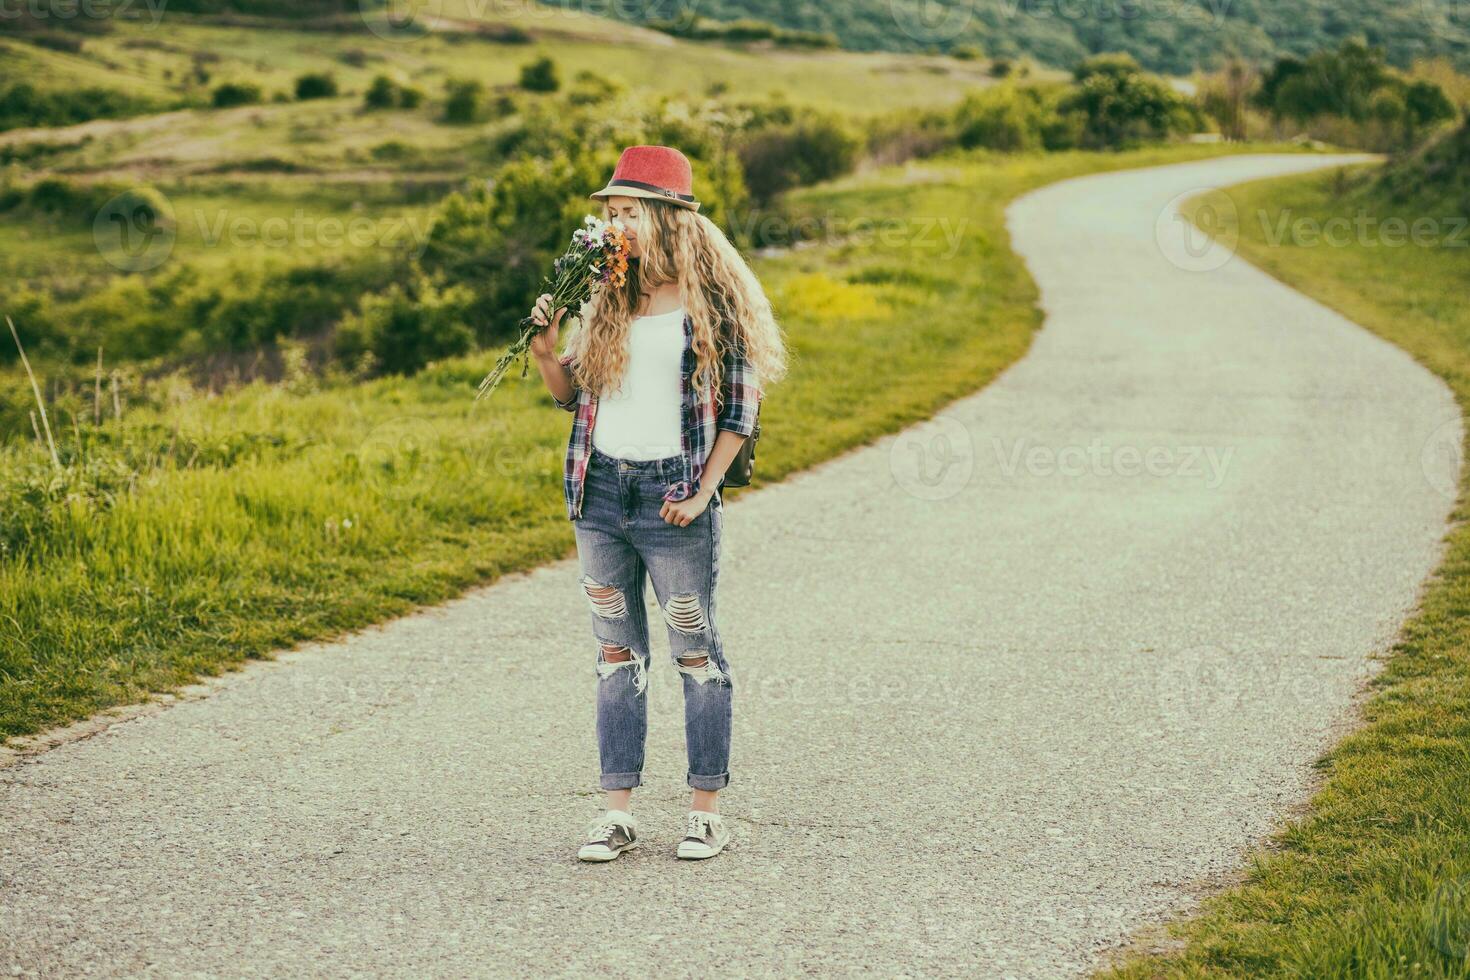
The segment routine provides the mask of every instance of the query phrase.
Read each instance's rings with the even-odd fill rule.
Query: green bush
[[[899,163],[912,159],[928,157],[957,145],[957,128],[952,110],[934,108],[921,110],[906,108],[871,118],[865,124],[868,157],[879,165]]]
[[[396,107],[407,109],[416,108],[423,101],[423,93],[418,89],[399,84],[387,75],[380,74],[374,78],[364,96],[364,108],[369,111],[386,109]]]
[[[396,84],[387,75],[378,75],[373,80],[366,92],[364,98],[364,106],[368,109],[386,109],[394,106],[398,100]]]
[[[577,74],[567,94],[567,99],[570,104],[576,106],[599,105],[616,99],[626,94],[627,86],[618,79],[606,77],[588,69],[584,69]]]
[[[251,83],[224,83],[217,87],[212,94],[212,103],[215,108],[225,108],[258,103],[262,100],[262,91],[259,86]]]
[[[416,272],[407,289],[396,283],[383,292],[365,297],[358,312],[346,318],[339,326],[335,337],[337,357],[359,365],[366,352],[386,374],[413,374],[435,360],[467,353],[474,348],[475,334],[469,324],[475,296],[472,290],[462,285],[446,286],[432,278]]]
[[[295,96],[298,101],[334,97],[339,93],[335,77],[327,73],[309,73],[301,75],[296,81],[295,88]]]
[[[1048,108],[1042,105],[1040,96],[1035,89],[1004,85],[979,90],[968,95],[956,111],[957,140],[965,148],[985,148],[1005,152],[1027,152],[1044,149],[1043,129],[1047,121]]]
[[[7,85],[0,82],[0,131],[24,127],[53,127],[66,126],[101,118],[121,118],[158,111],[162,107],[153,101],[114,90],[94,87],[48,91],[42,91],[25,81]]]
[[[1336,49],[1317,52],[1304,59],[1289,56],[1278,59],[1264,74],[1253,101],[1277,120],[1289,120],[1308,127],[1315,135],[1330,132],[1336,140],[1371,149],[1398,149],[1414,145],[1422,139],[1425,131],[1456,117],[1455,106],[1440,86],[1425,80],[1408,81],[1388,66],[1382,49],[1349,39]]]
[[[561,84],[556,63],[549,57],[543,57],[523,66],[520,75],[519,86],[526,91],[546,93],[555,92],[560,89]]]
[[[767,123],[757,124],[742,134],[737,151],[750,192],[757,201],[764,202],[789,189],[831,179],[851,171],[856,164],[860,141],[845,120],[835,115],[814,110],[793,111],[788,121],[777,118]]]
[[[447,95],[444,113],[445,121],[452,124],[467,124],[475,122],[480,117],[483,86],[478,80],[453,80],[447,83]]]
[[[1081,146],[1086,149],[1119,149],[1164,139],[1173,134],[1187,132],[1203,124],[1198,111],[1191,103],[1161,80],[1145,74],[1130,54],[1103,54],[1083,61],[1074,71],[1075,88],[1061,102],[1059,110],[1062,114],[1076,112],[1085,117],[1081,129]]]

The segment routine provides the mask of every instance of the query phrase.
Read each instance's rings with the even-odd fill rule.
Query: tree
[[[976,91],[965,98],[956,112],[959,144],[966,148],[982,147],[1004,152],[1023,152],[1039,150],[1043,147],[1042,133],[1045,113],[1034,88],[1020,89],[1013,85],[1003,85]]]
[[[364,98],[364,104],[367,109],[383,109],[392,107],[397,100],[396,84],[386,75],[379,75],[374,78],[367,91]]]
[[[225,83],[215,89],[212,96],[212,103],[215,108],[224,108],[257,103],[261,101],[262,93],[259,86],[248,83]]]
[[[297,78],[295,89],[296,98],[302,101],[336,96],[338,92],[336,81],[332,75],[324,73],[307,73]]]
[[[482,88],[481,83],[475,80],[464,80],[447,82],[448,96],[445,106],[445,121],[455,124],[466,124],[474,122],[479,116]]]
[[[1085,117],[1082,133],[1083,148],[1119,148],[1142,141],[1162,139],[1173,133],[1187,131],[1196,121],[1196,112],[1184,98],[1159,79],[1146,75],[1132,56],[1125,54],[1105,54],[1084,60],[1074,71],[1076,86],[1059,107],[1062,113],[1079,112]]]
[[[1207,79],[1202,89],[1200,100],[1203,111],[1217,122],[1223,135],[1227,140],[1239,142],[1247,139],[1248,107],[1259,80],[1255,72],[1249,65],[1238,59],[1232,59],[1220,73]]]
[[[1406,141],[1412,144],[1417,142],[1419,134],[1424,128],[1455,118],[1456,114],[1455,107],[1441,87],[1432,82],[1420,80],[1408,83],[1403,98],[1405,111]]]
[[[543,57],[523,66],[520,77],[520,87],[525,90],[536,92],[557,92],[561,85],[556,63],[549,57]]]

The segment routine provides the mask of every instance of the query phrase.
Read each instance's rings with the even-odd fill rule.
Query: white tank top
[[[635,318],[630,326],[628,367],[620,388],[599,398],[592,436],[594,447],[605,454],[619,458],[647,460],[679,455],[682,451],[682,368],[684,341],[683,325],[685,314],[682,308],[665,314]]]

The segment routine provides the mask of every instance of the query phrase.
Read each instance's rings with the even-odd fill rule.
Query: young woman
[[[717,807],[717,794],[727,785],[732,713],[732,677],[716,624],[716,588],[723,515],[720,487],[727,468],[753,430],[765,388],[785,375],[784,340],[759,282],[717,225],[699,213],[688,159],[670,147],[634,146],[624,151],[608,186],[592,195],[629,236],[631,260],[625,289],[600,291],[560,357],[555,353],[564,310],[549,311],[550,295],[540,296],[532,316],[547,327],[530,347],[553,399],[575,416],[565,462],[564,492],[597,645],[597,735],[607,811],[592,822],[578,855],[582,860],[609,861],[638,844],[630,794],[642,781],[647,720],[645,691],[650,650],[644,591],[645,575],[651,579],[683,685],[691,807],[677,857],[699,859],[717,855],[730,838]]]

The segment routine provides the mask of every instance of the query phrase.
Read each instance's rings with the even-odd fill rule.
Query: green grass
[[[304,640],[331,636],[452,597],[470,586],[574,552],[560,491],[560,461],[569,422],[532,375],[525,384],[514,376],[486,403],[472,404],[474,385],[495,360],[492,353],[437,364],[416,377],[309,390],[309,378],[284,388],[255,385],[218,398],[189,398],[163,414],[141,409],[100,426],[57,424],[68,475],[53,476],[46,454],[31,442],[0,451],[0,629],[0,738],[23,735],[159,692]],[[924,418],[948,402],[981,387],[1024,352],[1040,319],[1033,282],[1008,246],[1003,214],[1010,199],[1041,184],[1088,172],[1185,160],[1220,153],[1215,147],[1185,146],[1128,153],[938,159],[803,192],[793,203],[804,212],[880,223],[893,234],[850,238],[757,262],[795,352],[790,376],[766,401],[757,487]],[[955,237],[936,235],[940,219]]]
[[[250,181],[189,180],[159,185],[175,217],[169,261],[187,263],[202,270],[226,274],[239,263],[267,259],[289,263],[351,256],[367,251],[423,242],[433,217],[430,203],[408,204],[403,199],[410,196],[399,183],[315,185],[306,180],[276,178]],[[118,273],[94,238],[92,222],[77,216],[40,216],[14,213],[0,216],[0,278],[72,293],[79,284],[103,282]]]
[[[1172,928],[1184,946],[1163,956],[1134,958],[1109,974],[1112,978],[1269,976],[1394,978],[1470,976],[1470,530],[1464,484],[1444,560],[1363,709],[1363,726],[1340,743],[1320,764],[1326,778],[1306,815],[1253,855],[1244,883],[1206,901],[1201,914]],[[1461,228],[1459,248],[1444,244],[1464,215],[1386,203],[1374,192],[1319,174],[1249,184],[1227,190],[1239,222],[1222,225],[1223,234],[1238,226],[1240,254],[1279,278],[1402,348],[1450,384],[1463,410],[1470,404],[1470,236]],[[1437,230],[1417,244],[1391,245],[1398,233],[1337,236],[1338,246],[1294,234],[1273,245],[1271,235],[1283,214],[1291,221],[1354,220],[1360,212],[1381,220],[1431,218]]]

